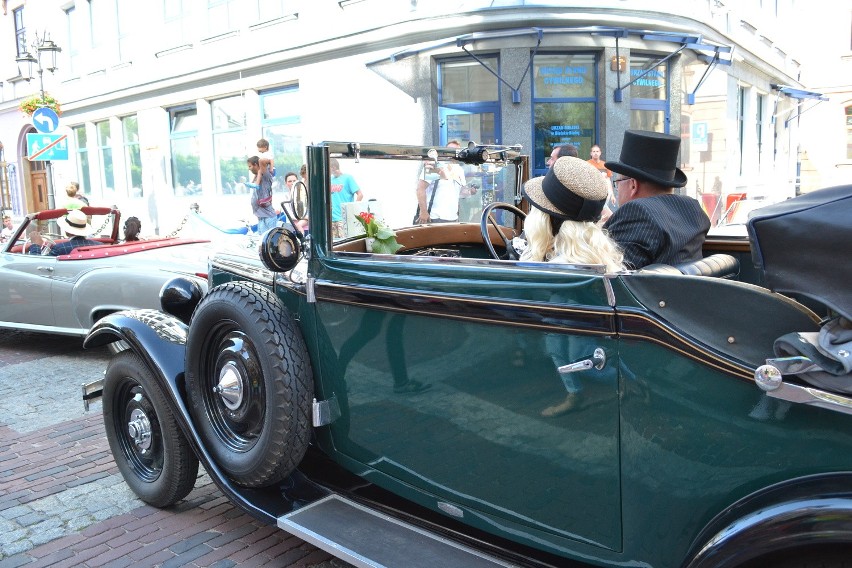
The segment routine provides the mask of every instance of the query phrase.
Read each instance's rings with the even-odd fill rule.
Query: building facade
[[[815,188],[801,186],[802,125],[807,116],[790,120],[803,105],[825,98],[802,83],[801,37],[787,33],[806,8],[797,0],[730,2],[717,0],[569,2],[565,1],[323,0],[167,0],[143,3],[126,0],[7,0],[0,28],[4,57],[0,62],[0,142],[4,143],[3,208],[17,215],[65,203],[64,186],[76,180],[93,204],[118,205],[125,214],[141,217],[146,233],[168,234],[177,228],[192,202],[222,225],[252,218],[246,191],[246,158],[254,154],[259,137],[269,139],[275,158],[277,187],[287,172],[299,172],[305,143],[335,140],[442,145],[451,140],[522,145],[530,156],[534,175],[541,175],[552,146],[572,142],[586,158],[593,143],[602,146],[604,159],[618,159],[623,130],[634,127],[682,136],[681,166],[690,179],[685,192],[703,201],[713,219],[721,218],[728,194],[741,194],[778,200]],[[20,102],[43,89],[62,103],[59,126],[51,135],[68,154],[49,161],[30,160],[27,135],[36,133],[33,119],[19,110]],[[27,81],[15,62],[25,51],[34,52],[49,39],[62,49],[57,68]],[[837,172],[819,176],[822,183]]]

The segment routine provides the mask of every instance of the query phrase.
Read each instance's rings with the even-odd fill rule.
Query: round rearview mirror
[[[292,195],[292,207],[295,217],[300,220],[307,218],[308,206],[307,187],[303,181],[297,181],[294,185]]]
[[[291,270],[298,264],[300,256],[300,245],[297,236],[291,231],[282,227],[277,227],[267,231],[263,236],[259,248],[259,257],[266,268],[274,272],[285,272]]]

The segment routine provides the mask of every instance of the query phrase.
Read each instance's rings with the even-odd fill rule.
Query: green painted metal
[[[317,442],[326,453],[349,470],[409,500],[515,542],[569,558],[604,565],[680,566],[703,529],[719,514],[766,487],[819,474],[852,471],[852,435],[846,414],[769,399],[748,376],[749,365],[731,352],[708,347],[666,321],[664,308],[646,309],[620,277],[607,276],[588,271],[455,262],[406,262],[405,258],[338,255],[329,250],[328,196],[323,194],[327,148],[308,149],[312,246],[309,272],[315,279],[316,303],[308,303],[304,294],[279,285],[278,293],[302,327],[316,373],[318,398],[337,397],[344,415],[330,426],[317,429]],[[591,356],[596,347],[606,351],[606,366],[573,374],[581,391],[577,408],[556,416],[543,416],[541,412],[566,398],[566,385],[555,368]]]

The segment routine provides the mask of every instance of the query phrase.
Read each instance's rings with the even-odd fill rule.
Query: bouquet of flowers
[[[367,250],[381,254],[393,254],[403,247],[397,242],[395,232],[385,225],[377,220],[374,214],[367,212],[362,212],[354,216],[364,228],[368,244]]]
[[[47,107],[52,109],[59,116],[61,116],[61,108],[59,102],[49,94],[45,93],[43,99],[40,94],[33,95],[25,99],[20,103],[19,108],[24,114],[31,116],[39,107]]]

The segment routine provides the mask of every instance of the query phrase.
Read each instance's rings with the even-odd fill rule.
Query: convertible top
[[[847,318],[852,318],[852,264],[849,259],[852,248],[852,184],[819,190],[757,210],[750,216],[747,226],[755,266],[762,271],[767,286],[774,291],[800,294],[819,301]]]

